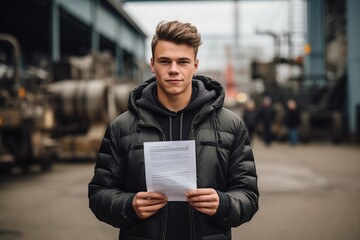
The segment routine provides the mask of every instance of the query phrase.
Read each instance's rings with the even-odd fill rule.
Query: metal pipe
[[[20,45],[17,39],[12,35],[5,33],[0,33],[0,41],[4,41],[8,43],[13,47],[14,59],[14,82],[16,87],[20,85],[20,62],[21,52]]]

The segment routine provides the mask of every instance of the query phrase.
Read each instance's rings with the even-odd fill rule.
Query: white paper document
[[[152,192],[152,191],[164,193],[168,198],[169,201],[186,201],[185,193],[190,190],[196,189],[196,165],[195,142],[193,139],[188,141],[172,141],[150,142],[145,142],[144,146],[145,168],[147,191]]]

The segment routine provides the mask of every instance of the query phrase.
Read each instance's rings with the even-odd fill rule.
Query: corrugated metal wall
[[[348,28],[347,32],[348,44],[348,109],[349,129],[350,133],[354,134],[360,130],[355,128],[360,126],[359,122],[360,120],[356,110],[360,105],[360,13],[360,1],[356,0],[347,0],[347,18]]]
[[[96,31],[111,40],[115,42],[122,48],[124,48],[131,52],[135,53],[136,57],[143,59],[145,56],[145,48],[143,42],[144,38],[139,37],[139,34],[128,27],[123,19],[119,19],[116,15],[106,9],[96,0],[80,0],[76,1],[70,0],[56,0],[56,2],[67,11],[83,21],[90,26],[94,26]]]
[[[325,22],[324,0],[307,0],[307,43],[311,46],[311,50],[310,54],[306,56],[304,69],[305,75],[304,84],[308,86],[323,86],[326,84],[325,67],[325,27]]]
[[[58,61],[62,56],[60,49],[62,44],[60,38],[61,38],[60,19],[60,8],[80,21],[90,28],[91,34],[90,40],[91,51],[101,51],[103,44],[107,44],[107,47],[110,47],[113,55],[117,60],[117,67],[119,76],[127,75],[132,78],[135,70],[137,63],[145,64],[145,35],[137,26],[133,27],[134,24],[123,10],[118,10],[121,6],[114,6],[110,4],[117,4],[100,0],[79,0],[75,1],[69,0],[51,0],[52,5],[51,22],[52,39],[51,39],[52,61]],[[124,66],[130,64],[124,62],[125,54],[133,56],[134,59],[128,61],[133,65],[129,66]],[[128,73],[123,73],[126,67]]]

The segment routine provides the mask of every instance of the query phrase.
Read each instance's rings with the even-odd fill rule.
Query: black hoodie
[[[194,79],[192,82],[192,95],[190,103],[183,109],[177,112],[171,111],[169,110],[160,103],[157,97],[157,82],[152,82],[142,91],[143,97],[136,101],[137,105],[156,114],[156,119],[160,125],[167,141],[186,140],[189,138],[192,122],[202,105],[216,97],[215,90],[208,91],[201,81]],[[178,240],[190,239],[190,221],[189,204],[186,202],[168,202],[168,218],[166,234],[166,239],[175,240],[180,239]]]
[[[193,119],[198,112],[201,106],[205,103],[216,97],[215,89],[210,91],[205,89],[204,85],[201,81],[193,79],[192,84],[192,97],[190,103],[183,109],[177,112],[171,111],[166,108],[158,101],[157,94],[157,81],[153,82],[146,87],[143,91],[143,97],[136,101],[137,105],[145,109],[147,109],[156,114],[157,120],[161,126],[162,130],[165,134],[166,140],[170,141],[177,140],[187,140],[189,135],[191,124]]]

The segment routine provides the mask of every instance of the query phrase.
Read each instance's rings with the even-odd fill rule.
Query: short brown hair
[[[159,40],[169,41],[178,44],[185,44],[194,48],[195,58],[196,58],[199,46],[202,44],[201,40],[201,36],[196,27],[191,25],[190,23],[184,23],[174,20],[176,21],[162,21],[158,24],[154,35],[153,36],[151,44],[152,56],[154,56],[154,51],[157,44]]]

